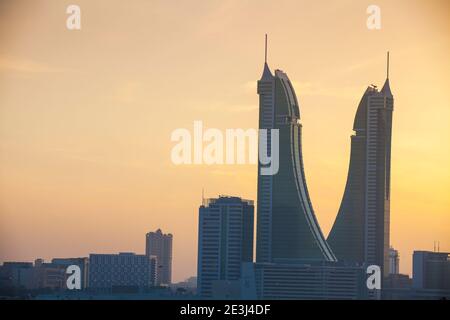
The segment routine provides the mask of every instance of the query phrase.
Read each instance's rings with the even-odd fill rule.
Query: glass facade
[[[327,240],[339,260],[379,265],[386,277],[389,272],[389,237],[390,215],[390,175],[393,98],[389,85],[388,79],[382,89],[378,91],[375,87],[368,87],[359,104],[355,118],[353,129],[355,133],[351,138],[351,151],[349,168],[346,186],[340,208],[337,217]]]
[[[265,63],[262,79],[258,83],[258,93],[260,97],[260,108],[259,129],[275,129],[279,131],[279,169],[277,173],[269,176],[261,174],[261,163],[258,167],[258,198],[257,227],[257,262],[295,262],[299,260],[319,260],[332,261],[336,260],[321,231],[316,219],[309,196],[305,178],[302,155],[300,114],[298,101],[291,83],[286,74],[277,69],[274,76]],[[269,133],[266,143],[269,151],[271,148],[271,137]]]

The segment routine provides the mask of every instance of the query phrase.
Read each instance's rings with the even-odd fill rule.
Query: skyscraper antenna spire
[[[387,79],[389,79],[389,51],[387,51]]]
[[[267,34],[265,34],[265,63],[267,63]]]

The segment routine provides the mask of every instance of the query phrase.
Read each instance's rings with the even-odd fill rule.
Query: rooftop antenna
[[[265,34],[265,63],[267,63],[267,34]]]
[[[389,79],[389,51],[387,51],[387,79]]]
[[[202,204],[204,207],[205,203],[204,192],[204,188],[202,188]]]
[[[438,248],[437,246],[437,252],[440,252],[440,241],[439,240],[437,244]]]
[[[434,241],[434,247],[433,252],[436,252],[436,241]]]

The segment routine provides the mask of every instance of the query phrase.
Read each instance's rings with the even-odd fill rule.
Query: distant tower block
[[[160,228],[155,232],[150,232],[146,234],[146,255],[156,257],[157,261],[157,270],[156,275],[157,279],[156,283],[159,287],[159,285],[167,285],[171,284],[172,270],[172,246],[173,238],[172,234],[163,234]]]
[[[399,274],[399,256],[398,251],[391,247],[389,250],[389,274]]]

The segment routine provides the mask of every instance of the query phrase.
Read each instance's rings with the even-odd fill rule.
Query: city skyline
[[[191,128],[194,120],[202,119],[208,128],[257,128],[258,110],[255,82],[260,74],[262,51],[261,36],[267,32],[271,39],[269,59],[273,65],[288,71],[302,108],[303,150],[309,192],[319,224],[327,238],[338,211],[347,175],[350,148],[348,140],[356,106],[369,81],[381,82],[385,77],[384,54],[390,49],[396,99],[392,160],[391,245],[398,250],[402,259],[399,272],[411,274],[411,254],[413,250],[431,250],[435,241],[440,241],[440,251],[450,251],[449,154],[448,100],[449,72],[447,31],[449,26],[448,2],[378,1],[382,11],[382,28],[378,31],[368,30],[365,25],[367,4],[354,4],[348,1],[331,1],[327,5],[288,1],[283,7],[264,2],[247,4],[229,1],[197,7],[198,13],[185,15],[186,4],[179,7],[161,2],[126,7],[118,2],[110,2],[106,11],[87,1],[78,1],[84,16],[82,31],[71,33],[65,29],[65,1],[57,5],[44,0],[33,4],[4,1],[0,13],[0,37],[6,45],[0,49],[0,162],[0,261],[31,261],[38,257],[86,256],[91,252],[145,252],[142,236],[149,230],[168,230],[175,235],[173,270],[175,282],[196,274],[197,210],[203,187],[207,197],[227,193],[256,201],[256,165],[214,166],[175,166],[170,161],[170,132],[177,128]],[[265,10],[254,12],[254,5],[259,5]],[[255,22],[248,27],[249,16]]]

